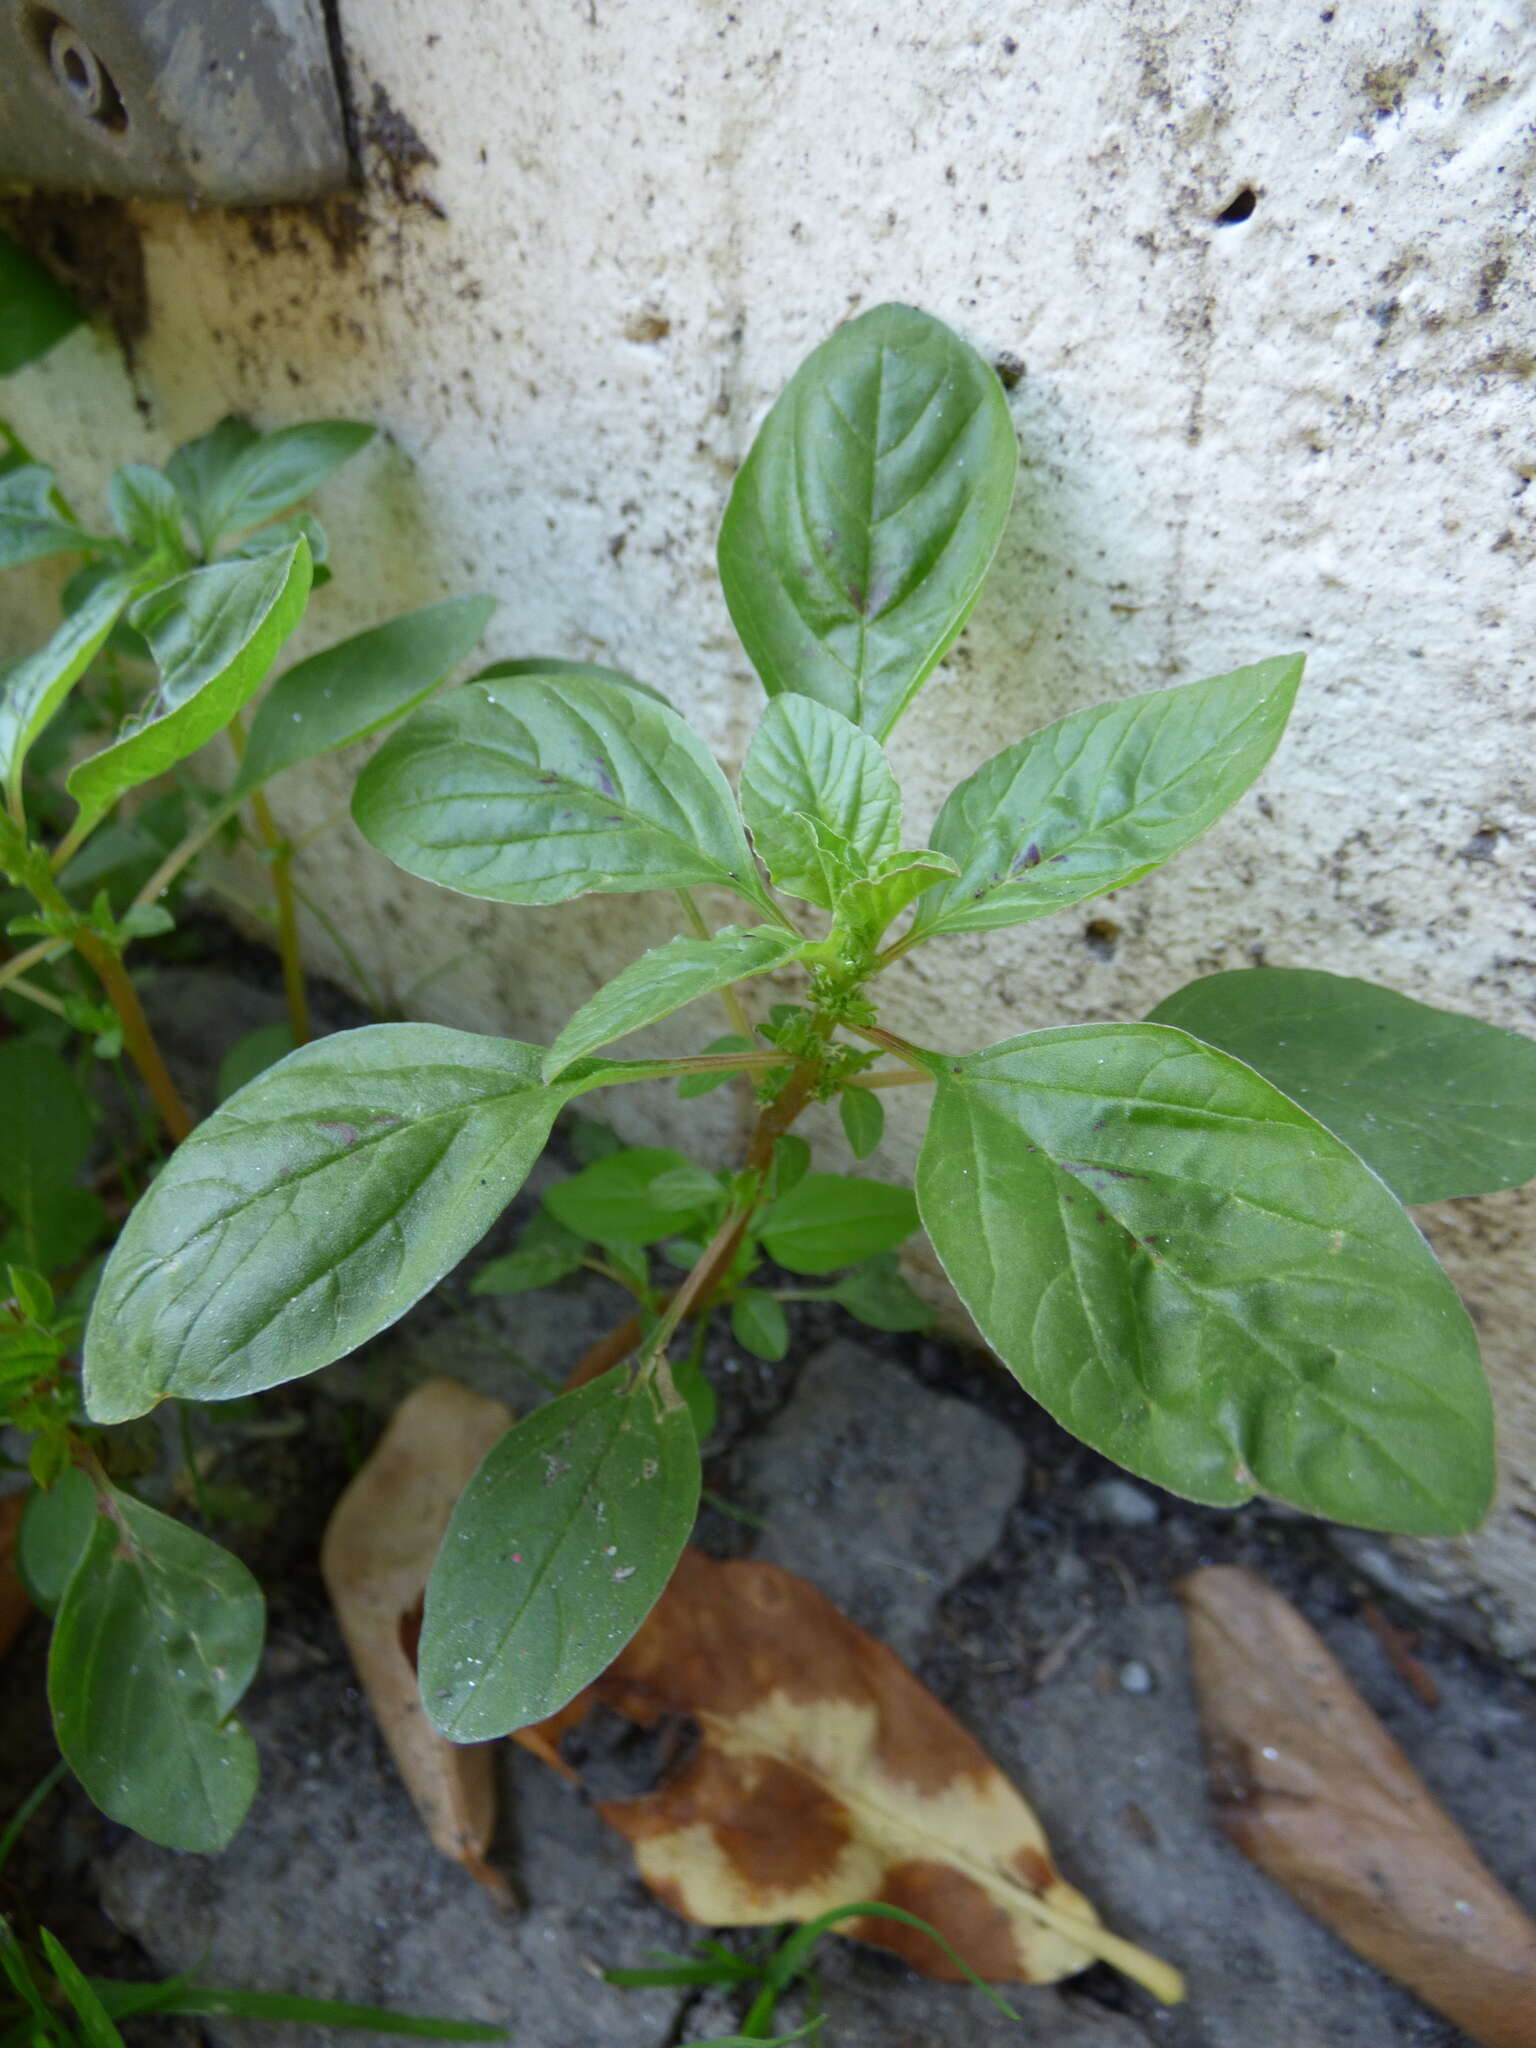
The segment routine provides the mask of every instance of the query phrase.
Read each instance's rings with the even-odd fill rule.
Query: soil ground
[[[827,1941],[816,1986],[828,2048],[983,2048],[1040,2041],[1056,2048],[1379,2048],[1388,2043],[1451,2048],[1465,2038],[1353,1955],[1225,1844],[1210,1817],[1175,1582],[1200,1563],[1249,1564],[1298,1603],[1491,1867],[1528,1908],[1536,1908],[1536,1691],[1449,1626],[1366,1581],[1331,1531],[1277,1511],[1208,1512],[1128,1481],[1062,1433],[997,1367],[922,1336],[881,1336],[806,1306],[785,1364],[769,1367],[716,1343],[711,1367],[722,1405],[706,1464],[707,1507],[696,1540],[720,1555],[754,1550],[804,1573],[901,1654],[1034,1802],[1064,1871],[1118,1931],[1181,1966],[1189,2002],[1166,2010],[1103,1967],[1062,1986],[1010,1992],[1024,2019],[1015,2025],[963,1988],[925,1983],[877,1952]],[[34,1820],[0,1883],[0,1912],[51,1926],[89,1969],[116,1976],[192,1970],[205,1982],[332,1996],[503,2023],[521,2048],[669,2048],[730,2033],[741,2012],[721,1992],[615,1991],[596,1972],[698,1939],[639,1885],[626,1847],[567,1786],[509,1744],[502,1755],[503,1817],[496,1852],[526,1903],[510,1920],[426,1844],[360,1697],[324,1597],[315,1557],[328,1509],[406,1387],[431,1374],[454,1373],[526,1410],[621,1310],[602,1280],[497,1303],[468,1296],[467,1275],[510,1237],[530,1194],[458,1275],[368,1351],[231,1419],[212,1408],[196,1418],[217,1486],[239,1488],[255,1518],[215,1529],[261,1576],[272,1606],[268,1654],[243,1711],[262,1750],[263,1784],[249,1823],[223,1857],[182,1857],[137,1840],[62,1790]],[[189,1089],[205,1108],[223,1047],[280,1010],[268,964],[235,951],[218,970],[163,974],[152,996]],[[53,1759],[42,1693],[47,1628],[36,1621],[6,1663],[0,1731],[0,1817],[10,1812]],[[141,2041],[289,2047],[332,2038],[322,2030],[176,2021],[136,2023]],[[1381,1621],[1410,1634],[1440,1701],[1431,1707],[1407,1684],[1382,1642]],[[786,2027],[815,2009],[798,1996],[780,2011]],[[361,1021],[322,995],[331,1024]]]

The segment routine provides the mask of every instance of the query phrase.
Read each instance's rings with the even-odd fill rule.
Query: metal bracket
[[[0,185],[238,204],[290,201],[332,193],[349,184],[351,164],[320,0],[0,0]]]

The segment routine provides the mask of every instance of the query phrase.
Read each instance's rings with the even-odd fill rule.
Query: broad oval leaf
[[[1391,1193],[1342,1142],[1245,1065],[1162,1024],[1105,1024],[1040,1031],[961,1059],[934,1058],[937,1092],[917,1174],[918,1203],[937,1255],[984,1336],[1030,1393],[1073,1433],[1135,1473],[1194,1500],[1231,1507],[1263,1491],[1340,1521],[1406,1533],[1460,1533],[1486,1513],[1493,1480],[1491,1410],[1472,1326],[1448,1279]]]
[[[134,571],[124,570],[106,575],[77,609],[67,615],[43,648],[0,671],[0,776],[9,806],[15,815],[20,813],[22,772],[28,752],[102,646],[138,587]]]
[[[1027,921],[1140,879],[1187,846],[1233,804],[1263,769],[1281,737],[1302,675],[1303,656],[1273,659],[1214,678],[1096,706],[1064,718],[996,756],[950,794],[931,833],[933,846],[959,863],[959,878],[929,895],[918,911],[911,936],[994,929]]]
[[[353,816],[368,840],[406,871],[472,896],[525,904],[552,904],[579,894],[722,884],[768,909],[727,782],[701,743],[676,713],[639,692],[564,673],[464,685],[415,712],[365,768],[354,791]]]
[[[100,545],[67,518],[53,502],[53,474],[41,465],[23,463],[0,471],[0,568],[11,567],[64,552],[74,552]]]
[[[877,1091],[864,1087],[851,1086],[843,1088],[838,1097],[840,1118],[846,1139],[856,1158],[864,1159],[877,1148],[883,1136],[886,1122],[884,1106]]]
[[[741,807],[757,852],[779,890],[830,909],[841,886],[865,875],[900,850],[902,797],[879,742],[839,713],[807,696],[788,694],[772,700],[749,747],[741,776]]]
[[[112,1487],[102,1496],[95,1525],[60,1601],[49,1656],[49,1698],[60,1749],[92,1801],[112,1818],[165,1847],[206,1852],[222,1848],[237,1830],[255,1792],[258,1767],[254,1744],[232,1711],[254,1676],[263,1636],[263,1596],[246,1567],[213,1542]]]
[[[235,788],[244,792],[298,763],[363,739],[413,708],[473,649],[495,609],[495,599],[475,596],[444,600],[400,616],[340,642],[294,665],[273,684],[253,719]]]
[[[945,325],[912,307],[884,304],[841,327],[804,362],[769,413],[735,482],[718,543],[721,582],[734,624],[770,696],[795,691],[823,702],[879,738],[887,733],[955,638],[969,613],[1004,529],[1018,458],[1012,424],[997,375]]]
[[[487,1456],[458,1504],[428,1584],[419,1659],[423,1699],[434,1725],[455,1741],[488,1740],[547,1717],[599,1675],[632,1637],[664,1588],[693,1526],[700,1490],[698,1443],[688,1412],[663,1371],[628,1390],[629,1370],[622,1366],[584,1387],[559,1397],[510,1429]]]
[[[773,925],[744,929],[727,926],[706,939],[680,937],[650,951],[623,970],[575,1013],[543,1060],[544,1079],[552,1080],[579,1058],[724,987],[783,966],[804,951],[808,942],[802,935]]]
[[[1368,982],[1318,971],[1262,968],[1215,974],[1191,983],[1156,1007],[1148,1021],[1176,1026],[1252,1066],[1343,1140],[1407,1203],[1433,1202],[1519,1186],[1536,1175],[1536,1042],[1468,1016],[1435,1008]]]
[[[148,640],[160,670],[159,694],[149,717],[110,746],[78,763],[66,783],[88,823],[105,815],[121,795],[163,773],[221,732],[259,687],[304,612],[312,579],[309,550],[302,538],[285,551],[260,558],[199,568],[157,589],[133,609],[132,623]]]
[[[84,1362],[87,1410],[99,1422],[131,1419],[170,1394],[211,1401],[246,1394],[314,1372],[394,1322],[469,1251],[521,1186],[571,1089],[539,1084],[540,1048],[429,1025],[380,1025],[340,1034],[304,1047],[261,1075],[204,1121],[173,1155],[131,1216],[103,1272],[86,1336]]]
[[[797,1274],[825,1275],[894,1248],[919,1227],[918,1206],[912,1193],[905,1188],[856,1176],[808,1172],[770,1206],[755,1229],[772,1260]]]
[[[255,429],[238,417],[226,416],[213,429],[177,447],[165,465],[165,474],[174,487],[206,550],[210,546],[209,523],[217,497],[231,468],[259,439]]]
[[[236,448],[233,433],[216,453],[228,459],[210,463],[197,491],[195,517],[208,551],[223,537],[271,519],[311,493],[373,438],[376,429],[366,423],[326,420],[298,424],[248,439]]]

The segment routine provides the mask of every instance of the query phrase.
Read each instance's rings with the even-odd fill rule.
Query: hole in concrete
[[[86,38],[69,23],[51,10],[34,9],[27,25],[38,56],[73,108],[95,126],[115,135],[122,134],[128,126],[128,113],[109,71]]]
[[[1226,226],[1240,224],[1251,218],[1257,207],[1257,195],[1251,187],[1245,185],[1224,208],[1214,216],[1214,226]]]
[[[1085,923],[1083,937],[1088,948],[1096,957],[1107,960],[1114,956],[1121,933],[1121,927],[1112,920],[1105,918],[1096,918]]]

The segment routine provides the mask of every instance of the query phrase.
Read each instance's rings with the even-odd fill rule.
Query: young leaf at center
[[[1491,1409],[1472,1325],[1446,1276],[1391,1192],[1345,1145],[1248,1067],[1166,1025],[1104,1023],[1039,1031],[961,1059],[934,1058],[937,1092],[916,1178],[922,1217],[942,1264],[983,1334],[1024,1386],[1071,1432],[1132,1471],[1191,1499],[1232,1507],[1262,1491],[1339,1521],[1404,1533],[1462,1533],[1486,1513],[1493,1481]]]
[[[902,798],[880,744],[841,714],[807,696],[788,694],[771,701],[747,753],[741,776],[741,806],[757,851],[778,889],[830,909],[840,888],[870,872],[900,849]]]
[[[584,1387],[559,1397],[508,1431],[486,1458],[458,1504],[428,1584],[419,1659],[423,1699],[434,1725],[453,1740],[471,1742],[500,1736],[555,1712],[602,1671],[632,1637],[664,1588],[693,1525],[700,1491],[698,1444],[691,1418],[664,1371],[630,1389],[630,1371],[622,1366]]]

